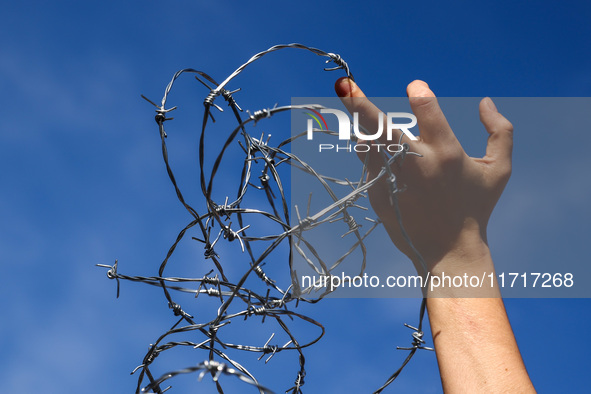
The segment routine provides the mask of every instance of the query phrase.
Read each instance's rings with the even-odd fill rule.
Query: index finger
[[[357,85],[357,84],[347,77],[343,77],[336,81],[335,86],[335,91],[347,109],[351,114],[358,113],[359,119],[359,124],[367,130],[375,130],[379,126],[381,110],[374,105],[365,95],[361,89]],[[367,164],[371,173],[378,172],[384,164],[384,159],[376,150],[372,149],[366,152],[358,152],[357,156],[363,163],[368,159]],[[383,143],[386,133],[382,133],[381,139]],[[382,123],[382,132],[384,126]]]

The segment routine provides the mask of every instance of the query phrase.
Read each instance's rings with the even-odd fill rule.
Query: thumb
[[[489,159],[502,170],[510,173],[511,169],[511,162],[513,143],[513,126],[504,116],[499,113],[495,105],[491,99],[487,97],[480,101],[479,107],[480,115],[480,119],[489,135],[485,159]]]

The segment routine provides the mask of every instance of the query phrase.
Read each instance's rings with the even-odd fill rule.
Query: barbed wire
[[[357,183],[320,174],[300,157],[285,148],[307,133],[296,134],[273,146],[264,133],[257,140],[246,129],[280,113],[298,110],[319,110],[324,107],[316,104],[276,106],[259,110],[245,116],[233,95],[241,89],[227,90],[226,86],[248,66],[269,53],[284,49],[301,49],[325,58],[336,65],[325,71],[343,70],[349,78],[353,79],[349,66],[339,55],[300,44],[275,45],[253,56],[219,84],[205,72],[190,68],[176,72],[166,87],[160,106],[141,95],[156,108],[155,120],[160,134],[162,154],[167,172],[178,199],[193,219],[178,234],[159,267],[158,276],[132,276],[119,273],[118,260],[112,266],[101,264],[97,266],[108,268],[107,277],[117,281],[117,298],[120,294],[121,280],[143,283],[161,288],[168,306],[177,318],[175,323],[152,344],[140,364],[131,374],[139,371],[136,393],[163,393],[172,387],[161,388],[162,383],[180,374],[197,373],[200,380],[209,373],[219,393],[223,393],[221,375],[230,375],[255,388],[261,393],[271,393],[228,351],[244,351],[257,353],[268,362],[278,353],[291,350],[297,353],[299,365],[293,384],[286,392],[301,393],[306,377],[304,349],[318,342],[324,334],[323,324],[294,310],[302,302],[313,304],[318,302],[334,289],[327,288],[316,297],[308,296],[320,289],[311,285],[303,289],[293,266],[294,251],[318,274],[326,278],[345,260],[360,252],[361,260],[357,265],[361,276],[365,270],[367,251],[364,241],[380,224],[379,219],[365,218],[371,224],[365,233],[350,210],[365,208],[357,203],[372,185],[384,178],[390,187],[391,198],[403,236],[420,263],[425,267],[423,260],[404,230],[397,201],[398,188],[396,176],[389,168],[395,161],[400,165],[407,155],[418,155],[400,138],[401,149],[389,157],[382,151],[383,168],[374,179],[367,181],[367,158]],[[201,214],[186,201],[169,162],[164,123],[173,119],[169,115],[177,106],[167,108],[167,100],[175,82],[184,74],[191,74],[209,90],[203,102],[204,110],[198,147],[199,183],[204,201]],[[304,217],[295,205],[297,219],[290,217],[290,209],[281,174],[284,168],[300,170],[319,182],[332,202],[315,213],[311,213],[312,194],[309,198]],[[211,261],[214,267],[199,278],[165,276],[171,256],[189,231],[198,233],[192,239],[203,245],[205,261]],[[221,338],[220,331],[233,321],[246,320],[254,316],[273,321],[287,341],[272,345],[276,332],[262,345],[235,344]],[[340,257],[331,262],[326,261],[305,234],[316,227],[339,222],[344,226],[344,235],[352,235],[355,239]],[[220,95],[231,110],[237,125],[227,136],[221,148],[213,160],[206,162],[206,146],[210,146],[206,137],[209,121],[216,122],[211,109],[225,112],[215,101]],[[163,352],[178,347],[193,348],[207,353],[206,359],[194,365],[155,377],[151,369],[156,358]],[[223,172],[241,173],[235,197],[225,196],[223,203],[213,198],[214,180],[219,177],[222,161],[237,144],[243,154],[237,167]],[[213,319],[200,323],[179,304],[176,293],[219,299],[220,304]],[[403,349],[410,351],[402,365],[375,393],[379,392],[392,383],[419,349],[433,350],[424,345],[422,326],[426,303],[424,298],[420,308],[418,327],[404,324],[413,330],[411,346]],[[282,281],[271,277],[263,268],[268,257],[284,242],[290,243],[288,255],[276,260],[289,262],[289,281]],[[236,241],[248,262],[243,264],[243,274],[236,277],[234,273],[240,266],[232,261],[232,275],[226,274],[222,260],[215,249]],[[304,341],[292,331],[289,323],[296,319],[315,329],[314,337]],[[255,216],[281,229],[276,234],[258,235],[253,233],[256,220],[246,220]],[[246,204],[246,198],[252,189],[265,193],[263,208]],[[333,189],[337,186],[349,187],[349,191],[342,197]],[[193,340],[173,340],[168,337],[184,334]],[[255,167],[261,171],[257,186],[253,182]],[[315,129],[314,132],[336,135],[333,131]],[[256,283],[245,284],[252,277],[259,278]],[[212,166],[206,173],[206,164]],[[212,138],[223,139],[219,134]]]

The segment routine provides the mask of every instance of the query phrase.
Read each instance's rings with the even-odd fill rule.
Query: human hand
[[[467,263],[473,268],[481,261],[490,262],[486,234],[486,229],[489,218],[511,174],[511,161],[513,128],[510,122],[499,113],[490,98],[483,98],[479,107],[481,121],[489,135],[486,154],[483,158],[473,158],[468,156],[455,136],[439,106],[435,95],[424,81],[414,81],[408,85],[407,92],[411,108],[416,117],[420,135],[417,141],[404,140],[410,145],[410,151],[420,153],[423,157],[408,156],[402,165],[392,164],[391,169],[396,176],[398,188],[406,186],[406,190],[397,194],[403,225],[418,252],[423,256],[427,270],[439,272],[444,269],[448,272],[456,268],[467,269]],[[384,225],[394,244],[411,259],[420,274],[426,274],[416,255],[403,238],[394,209],[390,202],[390,189],[384,176],[368,190],[369,198],[372,206]],[[357,85],[348,78],[340,78],[335,85],[335,91],[350,112],[359,112],[360,124],[368,130],[375,130],[378,123],[379,109],[372,104]],[[364,163],[368,154],[368,180],[375,179],[384,164],[383,155],[374,149],[367,153],[358,153],[359,157]]]

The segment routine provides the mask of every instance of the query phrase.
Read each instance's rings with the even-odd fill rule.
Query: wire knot
[[[323,69],[326,71],[332,71],[342,69],[344,69],[347,75],[350,79],[354,81],[354,78],[350,71],[348,65],[340,55],[332,53],[328,53],[327,55],[330,59],[326,61],[326,63],[333,62],[335,65],[335,67],[328,68],[328,67]]]
[[[172,309],[175,316],[181,316],[184,318],[188,318],[193,317],[184,311],[183,311],[180,305],[174,302],[169,302],[169,308]]]
[[[248,225],[236,231],[231,230],[231,223],[232,225],[231,221],[228,226],[224,226],[221,232],[223,232],[223,238],[226,239],[231,242],[237,239],[239,240],[242,250],[243,253],[244,251],[244,244],[241,238],[240,233],[243,232],[251,226],[249,225]]]
[[[214,101],[215,99],[220,93],[213,89],[209,93],[204,100],[204,105],[205,105],[209,106],[214,105]]]
[[[294,381],[294,385],[296,385],[289,390],[287,391],[292,391],[295,393],[299,393],[300,391],[301,385],[302,387],[305,383],[304,379],[305,375],[305,371],[299,371],[296,380]]]
[[[262,315],[266,314],[267,311],[266,310],[265,306],[258,307],[258,308],[253,305],[251,305],[249,309],[249,314]]]
[[[346,215],[344,220],[347,224],[348,225],[350,230],[355,230],[359,228],[360,226],[356,221],[354,217],[349,215]]]
[[[397,349],[402,350],[407,350],[420,349],[434,351],[434,349],[433,348],[424,346],[425,341],[422,339],[424,334],[423,331],[416,327],[414,327],[406,323],[404,323],[405,326],[413,330],[412,337],[413,337],[412,346],[410,347],[397,347]]]
[[[264,118],[269,118],[273,115],[272,114],[270,109],[261,109],[263,110],[258,110],[251,114],[250,117],[254,122],[255,125],[260,120]]]
[[[228,209],[230,209],[233,207],[230,205],[225,204],[223,205],[215,205],[214,210],[215,208],[215,210],[219,216],[225,216],[227,220],[228,219],[230,218],[230,213],[229,215]],[[227,204],[227,199],[226,202]]]
[[[389,174],[391,175],[387,177],[386,182],[389,188],[391,195],[393,195],[400,192],[404,192],[406,190],[406,186],[401,187],[403,188],[398,188],[397,183],[396,176],[393,174]]]
[[[217,297],[221,295],[221,293],[218,289],[214,288],[207,288],[206,291],[209,296],[215,296]]]
[[[315,220],[310,217],[303,218],[305,219],[300,220],[299,225],[300,229],[305,229],[307,228],[315,222]]]
[[[214,277],[209,277],[205,276],[201,279],[202,283],[206,284],[217,285],[221,282],[220,281],[216,273],[216,276]]]
[[[120,292],[120,283],[119,276],[117,272],[118,261],[116,258],[114,265],[112,266],[101,264],[97,264],[95,265],[101,267],[105,268],[109,268],[109,269],[106,274],[109,279],[115,279],[117,283],[117,293],[116,297],[119,298]]]
[[[207,260],[208,259],[215,257],[219,257],[216,252],[215,252],[212,244],[208,243],[207,242],[204,248],[204,256]]]
[[[175,303],[170,303],[169,306],[169,308],[173,310],[175,316],[178,316],[182,314],[182,310],[179,304]]]
[[[106,274],[109,279],[118,279],[117,268],[117,260],[114,265],[108,270]]]
[[[155,359],[155,358],[159,356],[160,352],[156,350],[152,350],[147,356],[145,360],[145,364],[148,365],[152,363]]]
[[[258,277],[266,283],[266,284],[271,285],[275,283],[275,281],[271,279],[265,274],[260,265],[256,265],[254,268],[254,270]]]
[[[269,174],[265,173],[264,173],[258,177],[260,181],[262,185],[263,183],[263,186],[266,186],[270,180],[271,179]]]
[[[227,101],[229,106],[231,107],[235,106],[238,110],[242,112],[242,108],[238,105],[236,101],[232,95],[242,89],[239,88],[232,91],[230,91],[226,89],[222,89],[220,93],[221,93],[222,97]]]
[[[347,225],[348,225],[349,229],[346,233],[341,236],[341,238],[345,237],[345,236],[358,230],[361,226],[356,221],[354,217],[346,213],[343,219]]]

